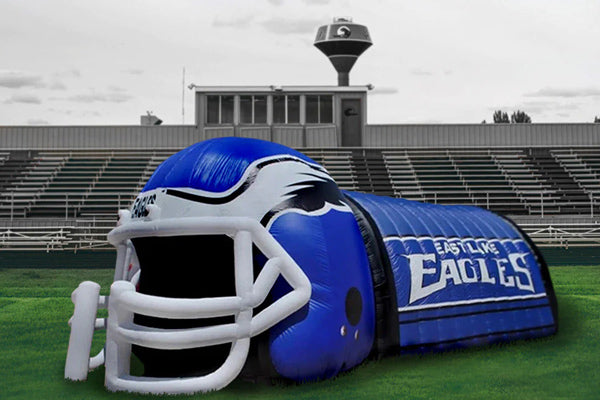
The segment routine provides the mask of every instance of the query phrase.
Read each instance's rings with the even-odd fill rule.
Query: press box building
[[[195,98],[196,126],[205,132],[206,138],[228,136],[243,136],[283,143],[293,147],[329,147],[338,145],[347,146],[361,146],[366,116],[367,86],[263,86],[249,87],[195,87]]]

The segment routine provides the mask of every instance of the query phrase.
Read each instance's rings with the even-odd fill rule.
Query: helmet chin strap
[[[118,250],[115,280],[111,287],[108,308],[106,352],[106,385],[109,390],[172,394],[210,391],[223,388],[236,378],[244,366],[250,346],[250,338],[263,332],[304,306],[310,298],[311,288],[309,280],[293,259],[258,221],[249,218],[217,217],[200,217],[181,220],[148,220],[122,223],[109,234],[109,240]],[[126,268],[134,252],[129,239],[137,237],[193,235],[224,234],[234,239],[235,280],[236,296],[191,299],[159,297],[136,292],[134,284],[125,280]],[[159,378],[130,376],[131,346],[135,345],[164,350],[185,349],[223,344],[232,343],[229,354],[221,367],[208,375],[185,378]],[[72,296],[75,307],[65,373],[67,379],[86,380],[88,370],[99,363],[99,356],[89,359],[89,355],[94,328],[104,328],[104,320],[95,320],[97,307],[105,302],[99,295],[100,286],[92,282],[83,282]],[[134,324],[133,319],[134,314],[163,318],[192,319],[234,316],[234,323],[186,329],[161,329]],[[254,316],[252,310],[265,301],[279,274],[290,284],[293,290]],[[255,281],[253,277],[252,247],[254,243],[268,259]]]

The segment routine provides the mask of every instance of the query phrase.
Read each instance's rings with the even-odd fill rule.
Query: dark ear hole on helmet
[[[225,235],[195,235],[197,236],[153,237],[132,239],[140,265],[139,292],[156,296],[176,298],[202,298],[236,296],[233,248],[233,240]],[[132,350],[144,365],[144,376],[161,377],[184,377],[204,375],[213,372],[223,364],[229,353],[232,344],[227,344],[180,350],[160,350],[134,345]],[[135,314],[134,323],[145,326],[166,329],[192,328],[234,323],[234,316],[198,319],[164,319]]]

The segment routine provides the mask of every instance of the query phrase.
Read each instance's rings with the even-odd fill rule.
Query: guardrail
[[[55,251],[101,250],[114,249],[106,240],[108,232],[115,227],[116,223],[113,219],[97,219],[55,220],[46,219],[36,225],[35,221],[17,220],[12,224],[10,220],[0,220],[0,251],[30,250]],[[576,221],[566,222],[552,219],[548,220],[526,217],[527,220],[516,220],[519,227],[525,231],[536,244],[541,247],[560,247],[565,248],[587,246],[600,246],[600,221],[587,218],[578,217]]]
[[[113,249],[106,239],[108,233],[116,224],[112,219],[101,220],[94,219],[84,220],[55,220],[47,219],[37,223],[33,221],[22,220],[17,222],[8,220],[0,221],[0,251],[29,250],[58,251],[74,251],[88,249]]]

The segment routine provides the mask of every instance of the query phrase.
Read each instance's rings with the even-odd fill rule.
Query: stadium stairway
[[[538,171],[532,170],[531,166],[526,162],[526,156],[523,149],[516,149],[503,152],[494,152],[493,157],[499,168],[506,177],[515,192],[528,211],[528,214],[535,215],[556,214],[560,211],[556,205],[557,198],[554,192],[543,179],[540,175]]]
[[[357,182],[357,190],[362,192],[373,193],[380,195],[395,197],[394,189],[390,180],[388,170],[384,159],[382,155],[381,151],[368,149],[357,149],[352,151],[352,160]]]
[[[565,170],[568,174],[582,189],[588,199],[588,203],[595,199],[595,204],[591,211],[596,214],[600,214],[600,187],[600,149],[589,148],[587,149],[552,149],[550,152],[556,160]]]
[[[584,191],[580,184],[576,181],[570,175],[556,160],[551,153],[549,149],[543,148],[531,148],[525,153],[527,156],[527,165],[539,175],[550,189],[556,196],[554,204],[558,209],[557,213],[568,214],[579,214],[589,211],[589,197]]]

